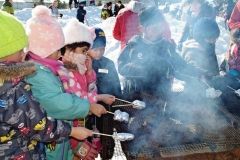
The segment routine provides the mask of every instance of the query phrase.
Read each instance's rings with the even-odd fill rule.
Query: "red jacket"
[[[240,26],[240,1],[238,1],[235,6],[230,18],[230,19],[228,23],[229,27],[231,30],[237,28],[239,28]]]
[[[140,25],[139,18],[138,14],[133,12],[129,9],[127,8],[123,8],[125,9],[120,10],[119,14],[117,15],[116,20],[113,31],[113,37],[121,42],[121,49],[123,49],[126,45],[129,40],[135,35],[140,34]],[[171,33],[170,28],[168,23],[164,24],[163,23],[164,32],[163,30],[163,35],[166,39],[170,40],[171,38]]]
[[[123,8],[125,9],[120,10],[116,18],[116,20],[113,31],[113,37],[121,42],[121,48],[124,48],[131,37],[140,33],[139,26],[139,18],[138,14],[133,12],[128,8]]]

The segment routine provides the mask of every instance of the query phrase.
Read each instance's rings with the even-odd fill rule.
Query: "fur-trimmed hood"
[[[9,63],[11,64],[0,63],[0,81],[4,82],[5,81],[9,81],[18,78],[22,78],[29,75],[34,73],[36,70],[34,63],[30,62],[23,62],[21,63]]]

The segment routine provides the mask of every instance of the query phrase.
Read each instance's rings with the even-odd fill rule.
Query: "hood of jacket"
[[[2,82],[6,81],[10,81],[14,79],[24,78],[24,77],[34,73],[36,70],[34,63],[30,62],[12,63],[8,63],[8,64],[0,62],[0,81]]]

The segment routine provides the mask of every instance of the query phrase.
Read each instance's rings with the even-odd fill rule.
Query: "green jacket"
[[[47,111],[48,115],[54,118],[64,120],[72,120],[78,118],[82,118],[86,117],[89,111],[90,105],[88,101],[80,98],[72,94],[64,93],[63,87],[59,79],[46,67],[39,64],[35,64],[37,69],[36,74],[27,77],[26,81],[31,85],[33,95],[42,106]],[[64,140],[57,145],[54,151],[47,150],[47,160],[57,160],[61,159],[66,160],[72,160],[72,153],[69,144],[69,140]]]
[[[10,14],[14,14],[14,12],[13,5],[9,2],[4,2],[2,6],[1,10],[5,11]]]

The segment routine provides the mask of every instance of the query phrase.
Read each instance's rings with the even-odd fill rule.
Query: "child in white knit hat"
[[[92,67],[92,60],[87,54],[87,52],[92,45],[95,37],[95,32],[87,26],[80,22],[76,19],[72,19],[66,26],[63,30],[65,37],[65,45],[66,51],[64,55],[63,60],[65,67],[70,70],[70,74],[71,82],[65,85],[64,86],[67,92],[73,93],[82,98],[88,99],[89,101],[94,103],[98,101],[101,101],[107,104],[111,105],[115,101],[115,97],[111,95],[105,94],[97,94],[97,90],[95,82],[96,82],[96,74]],[[72,139],[71,141],[71,145],[77,156],[81,158],[85,158],[89,156],[87,154],[83,155],[81,151],[83,150],[79,141]],[[82,121],[80,124],[78,119],[73,122],[74,126],[81,126]],[[93,145],[87,142],[91,148]],[[99,148],[95,148],[98,150],[99,152]]]

